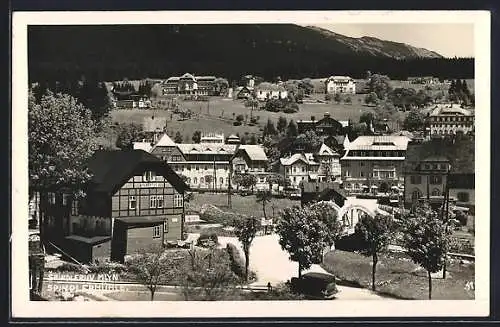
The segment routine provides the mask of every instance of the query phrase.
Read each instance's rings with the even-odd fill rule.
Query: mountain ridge
[[[368,52],[374,55],[380,55],[397,59],[403,59],[419,57],[422,58],[443,58],[445,57],[435,51],[429,50],[425,48],[416,47],[405,43],[392,41],[369,36],[363,36],[358,38],[345,36],[345,35],[319,27],[310,25],[305,27],[314,30],[328,37],[335,38],[349,46],[355,51],[359,50]]]

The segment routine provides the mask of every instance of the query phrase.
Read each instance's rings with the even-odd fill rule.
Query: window
[[[177,208],[182,207],[183,205],[183,195],[181,194],[175,194],[174,197],[174,207]]]
[[[442,195],[440,191],[438,191],[440,190],[436,188],[434,189],[433,190],[431,194],[433,196],[438,196]]]
[[[304,167],[302,167],[302,172],[305,172],[306,170],[306,168]]]
[[[195,168],[197,170],[199,170],[199,165],[196,165]]]
[[[295,183],[296,181],[296,177],[294,175],[293,180]]]
[[[158,195],[157,197],[156,195],[157,201],[157,208],[163,208],[164,206],[164,199],[163,195]]]
[[[153,238],[157,238],[161,237],[161,225],[157,226],[154,226],[153,229]]]
[[[172,161],[181,161],[181,156],[179,155],[173,155],[172,157]]]
[[[430,184],[441,184],[442,182],[442,177],[440,176],[430,176]]]
[[[364,162],[360,162],[360,166],[364,166]]]
[[[143,175],[143,181],[147,182],[151,182],[155,181],[156,177],[156,172],[152,171],[145,171]]]
[[[469,193],[465,192],[461,192],[457,193],[457,200],[461,202],[468,202],[469,200]]]
[[[226,180],[226,184],[229,184],[229,177],[227,177]]]
[[[221,177],[219,179],[220,184],[222,185],[224,183],[224,179],[225,178]]]
[[[165,219],[165,220],[163,224],[163,231],[164,233],[168,233],[169,229],[168,223],[168,219]]]
[[[410,183],[413,184],[421,184],[421,176],[419,175],[415,176],[410,176]]]
[[[191,184],[191,179],[189,176],[187,179],[187,184]]]
[[[429,164],[425,164],[424,167],[427,171],[428,170],[430,169],[430,165]]]
[[[412,199],[415,200],[420,198],[422,193],[417,189],[413,191],[412,194]]]
[[[62,205],[65,206],[68,204],[68,200],[69,194],[62,194]]]
[[[193,179],[193,183],[196,184],[198,183],[198,181],[197,177],[194,177]]]
[[[204,177],[201,177],[200,180],[200,184],[203,184],[204,182]]]
[[[157,208],[157,196],[155,195],[151,195],[150,198],[150,208]]]
[[[52,192],[49,192],[48,195],[48,200],[49,204],[55,204],[56,202],[56,194]]]
[[[129,196],[129,209],[131,210],[135,210],[137,206],[136,197],[134,196]]]
[[[364,177],[364,172],[361,171],[360,173],[360,177]]]

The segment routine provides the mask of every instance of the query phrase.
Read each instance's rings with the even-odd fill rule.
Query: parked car
[[[335,280],[335,276],[329,274],[314,272],[303,274],[300,278],[292,277],[291,282],[292,289],[296,292],[304,295],[308,299],[314,299],[323,300],[334,299],[339,291],[338,291]]]

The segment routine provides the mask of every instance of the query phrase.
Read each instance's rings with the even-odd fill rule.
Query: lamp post
[[[444,223],[445,223],[446,232],[448,232],[450,222],[449,215],[449,180],[449,173],[451,169],[451,165],[449,164],[448,163],[446,174],[445,189],[443,203],[442,212],[445,211]],[[445,253],[445,256],[443,268],[443,279],[447,278],[446,277],[447,261],[447,254],[449,253]]]

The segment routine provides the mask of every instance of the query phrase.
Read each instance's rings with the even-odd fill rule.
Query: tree
[[[364,100],[365,104],[369,105],[372,104],[374,105],[377,104],[378,100],[376,93],[372,92],[371,92],[365,96]]]
[[[255,175],[254,175],[246,173],[242,174],[236,174],[234,180],[237,185],[244,188],[249,189],[253,188],[256,184],[257,181]]]
[[[286,129],[287,125],[287,121],[286,117],[282,116],[281,115],[278,119],[277,125],[277,129],[279,133],[284,133]]]
[[[237,114],[236,120],[237,122],[242,123],[244,120],[244,115],[240,114],[238,116]]]
[[[91,117],[91,112],[69,95],[47,93],[41,97],[40,102],[36,101],[31,91],[28,98],[28,141],[29,189],[31,195],[35,192],[40,192],[41,200],[40,231],[43,242],[45,224],[44,213],[46,201],[46,191],[50,188],[68,187],[72,196],[80,197],[84,195],[83,190],[91,176],[85,165],[96,149],[95,134],[95,124]]]
[[[309,78],[305,78],[301,80],[298,85],[299,89],[303,89],[305,93],[309,95],[312,94],[314,90],[314,86],[311,79]]]
[[[334,97],[334,101],[338,103],[340,103],[342,99],[340,93],[335,93]]]
[[[294,120],[290,120],[288,124],[287,131],[287,137],[292,138],[296,137],[298,134],[298,127]]]
[[[367,85],[369,92],[374,92],[377,96],[378,99],[385,99],[386,95],[391,91],[390,80],[388,76],[384,75],[376,74],[372,74],[369,79]]]
[[[178,144],[179,144],[183,142],[183,138],[180,132],[178,131],[177,131],[174,138],[174,142]]]
[[[256,138],[255,134],[252,134],[249,139],[248,144],[252,145],[256,145],[258,143],[257,140],[257,136]]]
[[[302,149],[306,151],[312,151],[319,148],[323,142],[322,138],[315,133],[314,131],[310,130],[311,131],[306,131],[305,133],[298,135],[294,141],[294,144],[296,148],[298,148]]]
[[[409,112],[409,113],[405,118],[403,123],[403,127],[405,130],[412,131],[418,131],[423,129],[425,125],[425,121],[423,116],[420,112],[416,110],[413,110]]]
[[[282,249],[288,252],[290,260],[298,262],[298,277],[302,277],[302,271],[311,267],[312,264],[318,262],[321,258],[324,250],[332,244],[332,236],[328,227],[322,219],[326,217],[321,210],[317,210],[309,207],[302,208],[295,206],[285,208],[281,213],[276,225],[276,229],[279,236],[279,243]],[[335,216],[328,219],[337,219]]]
[[[92,117],[95,121],[99,121],[108,115],[110,110],[112,106],[110,96],[105,83],[92,79],[84,79],[83,84],[80,89],[76,96],[79,101],[87,108],[92,112]]]
[[[170,280],[171,280],[176,271],[172,269],[173,265],[173,260],[166,255],[162,247],[158,246],[140,250],[137,255],[133,256],[131,260],[126,263],[137,282],[145,286],[150,292],[151,298],[150,296],[151,301],[155,300],[153,299],[158,286],[164,284]]]
[[[261,190],[263,191],[259,191],[256,195],[256,200],[257,202],[262,204],[262,208],[264,217],[267,221],[266,208],[266,204],[270,202],[272,198],[271,192],[268,190]]]
[[[270,135],[272,135],[273,136],[278,134],[278,131],[277,131],[275,126],[273,122],[272,122],[270,118],[269,118],[266,125],[264,127],[263,131],[263,135],[264,137]]]
[[[201,139],[201,132],[198,130],[194,132],[192,137],[192,141],[195,143],[200,143]]]
[[[364,246],[362,252],[364,255],[372,257],[372,290],[375,291],[376,287],[375,282],[376,268],[379,253],[386,249],[390,241],[392,226],[392,217],[388,215],[382,215],[378,214],[373,217],[369,215],[362,216],[355,228],[355,233],[362,241]]]
[[[366,123],[367,125],[373,123],[373,122],[375,119],[375,117],[373,113],[371,112],[366,112],[362,114],[359,119],[359,123]]]
[[[258,221],[255,217],[250,217],[250,218],[239,220],[236,226],[235,231],[236,236],[242,245],[245,257],[245,281],[248,281],[248,273],[250,252],[250,248],[253,241],[256,235],[258,228]]]
[[[337,210],[331,202],[327,201],[320,201],[310,205],[310,209],[314,211],[318,220],[324,224],[324,226],[329,233],[324,236],[324,241],[326,245],[330,247],[344,235],[344,227],[339,219]]]
[[[141,138],[143,133],[142,126],[136,123],[125,123],[118,125],[118,134],[116,142],[116,147],[117,147],[123,150],[128,149],[133,149],[133,143]]]
[[[434,211],[429,207],[425,205],[423,206],[417,206],[414,211],[405,217],[405,222],[403,231],[404,235],[404,246],[408,254],[412,261],[419,265],[427,271],[428,283],[428,298],[432,300],[432,278],[431,274],[440,271],[444,266],[447,252],[449,250],[452,228],[448,228],[446,221],[442,221],[439,217],[438,213]]]
[[[345,100],[343,101],[347,104],[352,104],[352,98],[350,96],[346,96]]]

